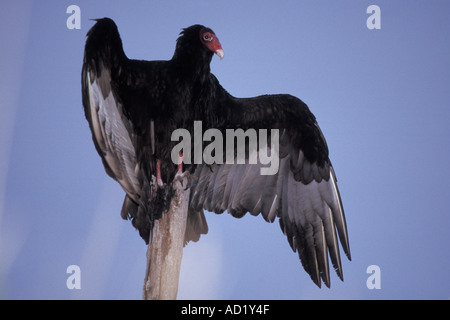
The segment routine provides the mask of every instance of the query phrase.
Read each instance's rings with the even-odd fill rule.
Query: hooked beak
[[[224,53],[223,49],[219,49],[215,51],[215,55],[216,53],[220,58],[221,59],[225,58],[224,57]]]

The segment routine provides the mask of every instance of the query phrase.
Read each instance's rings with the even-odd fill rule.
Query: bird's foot
[[[174,189],[185,190],[189,189],[191,185],[191,174],[188,172],[190,171],[186,171],[182,173],[177,172],[177,173],[174,178],[173,183],[173,187]]]
[[[174,178],[173,185],[173,189],[185,190],[189,189],[191,185],[191,177],[189,171],[185,171],[185,172],[182,171],[183,167],[183,154],[180,152],[178,159],[178,167],[177,172]]]

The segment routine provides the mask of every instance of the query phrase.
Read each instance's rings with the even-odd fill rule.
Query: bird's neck
[[[210,64],[212,57],[212,53],[207,52],[203,51],[198,52],[198,50],[184,50],[180,53],[176,51],[172,59],[173,64],[179,76],[184,78],[188,81],[198,81],[203,82],[209,77],[210,73]]]

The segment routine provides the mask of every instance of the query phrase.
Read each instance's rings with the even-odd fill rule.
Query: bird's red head
[[[211,29],[207,28],[203,28],[200,32],[200,40],[208,49],[216,54],[217,54],[222,60],[224,56],[224,52],[220,43],[217,37],[213,31]]]

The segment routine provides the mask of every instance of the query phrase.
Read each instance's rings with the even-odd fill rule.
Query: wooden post
[[[143,300],[175,300],[177,297],[180,269],[185,237],[186,226],[188,209],[190,193],[190,189],[184,189],[179,180],[173,182],[175,193],[173,198],[172,198],[169,211],[164,213],[162,217],[154,223],[153,238],[148,247],[147,254],[147,265],[143,293]],[[185,187],[189,177],[183,178],[183,184]]]

